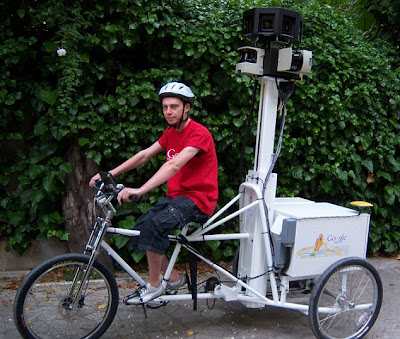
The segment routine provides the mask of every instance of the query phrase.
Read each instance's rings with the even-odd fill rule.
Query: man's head
[[[159,92],[159,95],[161,102],[163,98],[168,97],[175,97],[180,98],[184,103],[189,103],[192,108],[193,106],[195,97],[193,93],[189,87],[182,83],[176,82],[170,82],[172,83],[168,83],[161,88]]]
[[[160,90],[159,95],[162,105],[163,112],[164,116],[168,123],[170,127],[175,127],[173,128],[179,129],[183,121],[187,121],[189,117],[188,114],[189,109],[193,106],[194,100],[194,95],[190,88],[182,83],[175,82],[171,82],[163,86]]]

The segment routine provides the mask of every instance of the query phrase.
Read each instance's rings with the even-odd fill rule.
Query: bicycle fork
[[[93,228],[84,252],[85,255],[91,253],[87,264],[81,264],[78,268],[72,281],[72,283],[68,291],[64,306],[69,310],[71,310],[77,307],[82,307],[84,299],[82,297],[84,293],[84,290],[88,283],[89,283],[88,278],[91,274],[94,263],[100,252],[100,245],[105,235],[107,227],[111,225],[111,220],[108,218],[104,219],[98,218]]]

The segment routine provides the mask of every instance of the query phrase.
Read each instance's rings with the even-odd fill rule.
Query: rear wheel
[[[310,324],[316,338],[359,338],[364,336],[368,332],[375,322],[381,307],[383,294],[382,283],[378,273],[374,267],[364,259],[358,258],[345,258],[333,264],[322,274],[313,289],[310,300],[309,309],[309,314]]]
[[[72,307],[73,293],[71,297],[68,293],[71,289],[72,282],[76,274],[82,274],[89,260],[88,256],[81,254],[65,254],[50,259],[33,269],[23,282],[17,292],[14,304],[14,320],[21,335],[26,338],[97,338],[105,332],[112,322],[116,313],[118,305],[118,287],[114,276],[104,265],[97,261],[94,263],[92,271],[82,290],[82,294],[79,299],[76,307]]]

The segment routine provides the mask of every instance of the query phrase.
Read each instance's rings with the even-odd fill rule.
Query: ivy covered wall
[[[400,194],[399,115],[399,69],[393,68],[399,58],[383,40],[367,41],[348,19],[333,8],[315,3],[299,5],[251,1],[100,0],[92,1],[70,0],[66,1],[49,0],[40,2],[2,2],[0,53],[0,129],[1,164],[0,179],[0,236],[9,238],[9,248],[23,252],[34,238],[45,239],[55,236],[74,243],[80,239],[72,236],[88,227],[87,204],[92,193],[87,186],[88,179],[99,169],[109,170],[139,150],[155,141],[165,127],[157,95],[162,84],[172,80],[186,82],[197,95],[192,117],[209,127],[215,139],[219,161],[220,207],[236,194],[239,183],[238,167],[245,125],[249,115],[253,83],[252,79],[234,74],[239,56],[237,48],[250,43],[242,39],[242,12],[253,7],[279,5],[299,11],[304,17],[303,43],[298,47],[313,50],[313,71],[300,83],[288,103],[288,115],[281,155],[277,164],[279,196],[300,196],[318,201],[327,201],[346,206],[353,200],[367,200],[373,203],[369,251],[399,252],[400,242],[399,198]],[[135,220],[164,193],[165,187],[154,190],[141,205],[128,204],[119,210],[118,226],[131,228]],[[161,155],[150,163],[118,179],[132,186],[144,182],[164,160]],[[221,245],[217,242],[209,244],[215,258],[230,258],[234,252],[234,244]],[[247,146],[244,169],[252,169],[256,124],[254,120]],[[114,237],[113,244],[138,260],[124,240]],[[222,232],[233,232],[236,224],[228,224]]]

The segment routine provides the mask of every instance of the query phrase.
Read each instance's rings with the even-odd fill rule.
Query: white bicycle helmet
[[[177,97],[184,101],[185,103],[188,102],[191,106],[192,107],[194,103],[194,100],[195,96],[189,87],[182,83],[176,82],[170,82],[172,83],[168,83],[161,88],[159,92],[159,96],[160,100],[165,97]]]

